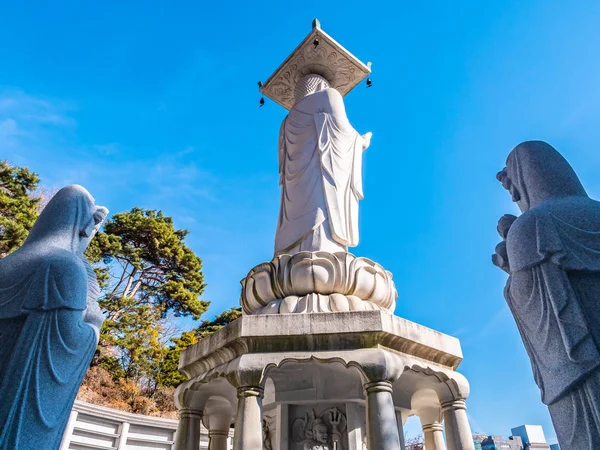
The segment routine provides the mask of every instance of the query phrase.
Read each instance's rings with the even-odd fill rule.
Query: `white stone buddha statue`
[[[309,74],[300,79],[295,90],[295,104],[281,125],[279,137],[279,164],[281,191],[281,203],[275,241],[275,254],[293,254],[303,251],[347,252],[348,247],[358,246],[358,202],[363,198],[362,183],[362,153],[370,144],[371,132],[362,136],[351,126],[346,114],[342,96],[337,90],[331,87],[326,79],[316,74]]]

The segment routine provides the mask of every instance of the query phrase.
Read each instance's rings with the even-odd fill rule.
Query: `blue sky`
[[[361,244],[353,253],[376,260],[394,274],[399,295],[396,314],[461,339],[465,359],[460,369],[471,382],[472,394],[467,404],[474,432],[508,435],[510,428],[524,423],[541,424],[550,438],[554,435],[548,413],[541,403],[518,332],[501,294],[506,276],[489,262],[497,239],[495,227],[498,216],[517,210],[494,177],[511,148],[525,139],[543,139],[554,145],[571,161],[591,195],[600,198],[600,126],[600,26],[600,2],[513,1],[415,2],[172,2],[138,1],[16,2],[0,1],[0,157],[36,169],[46,186],[57,187],[78,182],[115,213],[136,206],[161,209],[173,217],[178,227],[190,229],[189,244],[204,260],[210,316],[238,303],[239,281],[255,265],[271,258],[279,197],[276,144],[279,124],[286,111],[272,102],[259,109],[256,81],[265,80],[309,31],[313,17],[321,19],[322,28],[363,61],[373,61],[373,89],[359,86],[345,98],[349,117],[359,132],[373,131],[373,142],[365,154],[364,177],[365,200],[361,204]]]

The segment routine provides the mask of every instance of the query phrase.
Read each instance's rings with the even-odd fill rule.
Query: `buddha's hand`
[[[506,247],[506,241],[502,241],[495,247],[495,252],[492,256],[492,263],[504,271],[510,273],[509,265]]]
[[[497,226],[497,230],[502,240],[495,248],[495,254],[492,255],[492,263],[509,274],[510,272],[506,241],[510,228],[517,218],[517,217],[511,214],[504,214],[499,220]]]
[[[514,215],[510,214],[505,214],[498,220],[497,229],[498,233],[503,240],[506,240],[510,228],[514,222],[518,218]]]
[[[372,132],[368,132],[363,135],[362,134],[363,144],[363,150],[366,150],[370,145],[372,136]]]

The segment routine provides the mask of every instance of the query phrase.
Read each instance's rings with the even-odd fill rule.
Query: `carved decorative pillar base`
[[[446,446],[443,435],[443,427],[440,423],[436,423],[423,425],[422,427],[424,434],[425,441],[425,445],[426,449],[431,450],[446,450]]]
[[[368,449],[401,450],[400,440],[397,426],[395,410],[392,397],[392,384],[387,381],[378,381],[365,384],[364,387],[367,398],[367,427]]]
[[[441,403],[444,418],[446,434],[448,446],[448,450],[474,450],[474,444],[471,431],[466,412],[466,405],[465,400],[456,400],[448,402]]]
[[[262,428],[262,405],[263,389],[255,386],[244,386],[238,388],[238,406],[234,436],[234,450],[263,449]]]
[[[199,450],[200,446],[201,423],[202,415],[202,411],[190,409],[179,409],[179,415],[180,419],[177,430],[176,437],[175,450]]]
[[[228,437],[229,433],[228,430],[209,430],[209,445],[208,450],[228,450]]]

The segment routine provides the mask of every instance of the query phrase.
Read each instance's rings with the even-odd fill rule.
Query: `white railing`
[[[148,416],[133,414],[91,404],[80,401],[75,401],[63,438],[60,450],[91,450],[95,449],[108,450],[174,450],[175,437],[178,421]],[[200,449],[208,449],[208,431],[202,426],[200,445]],[[231,430],[228,442],[228,448],[232,448],[233,430]]]

